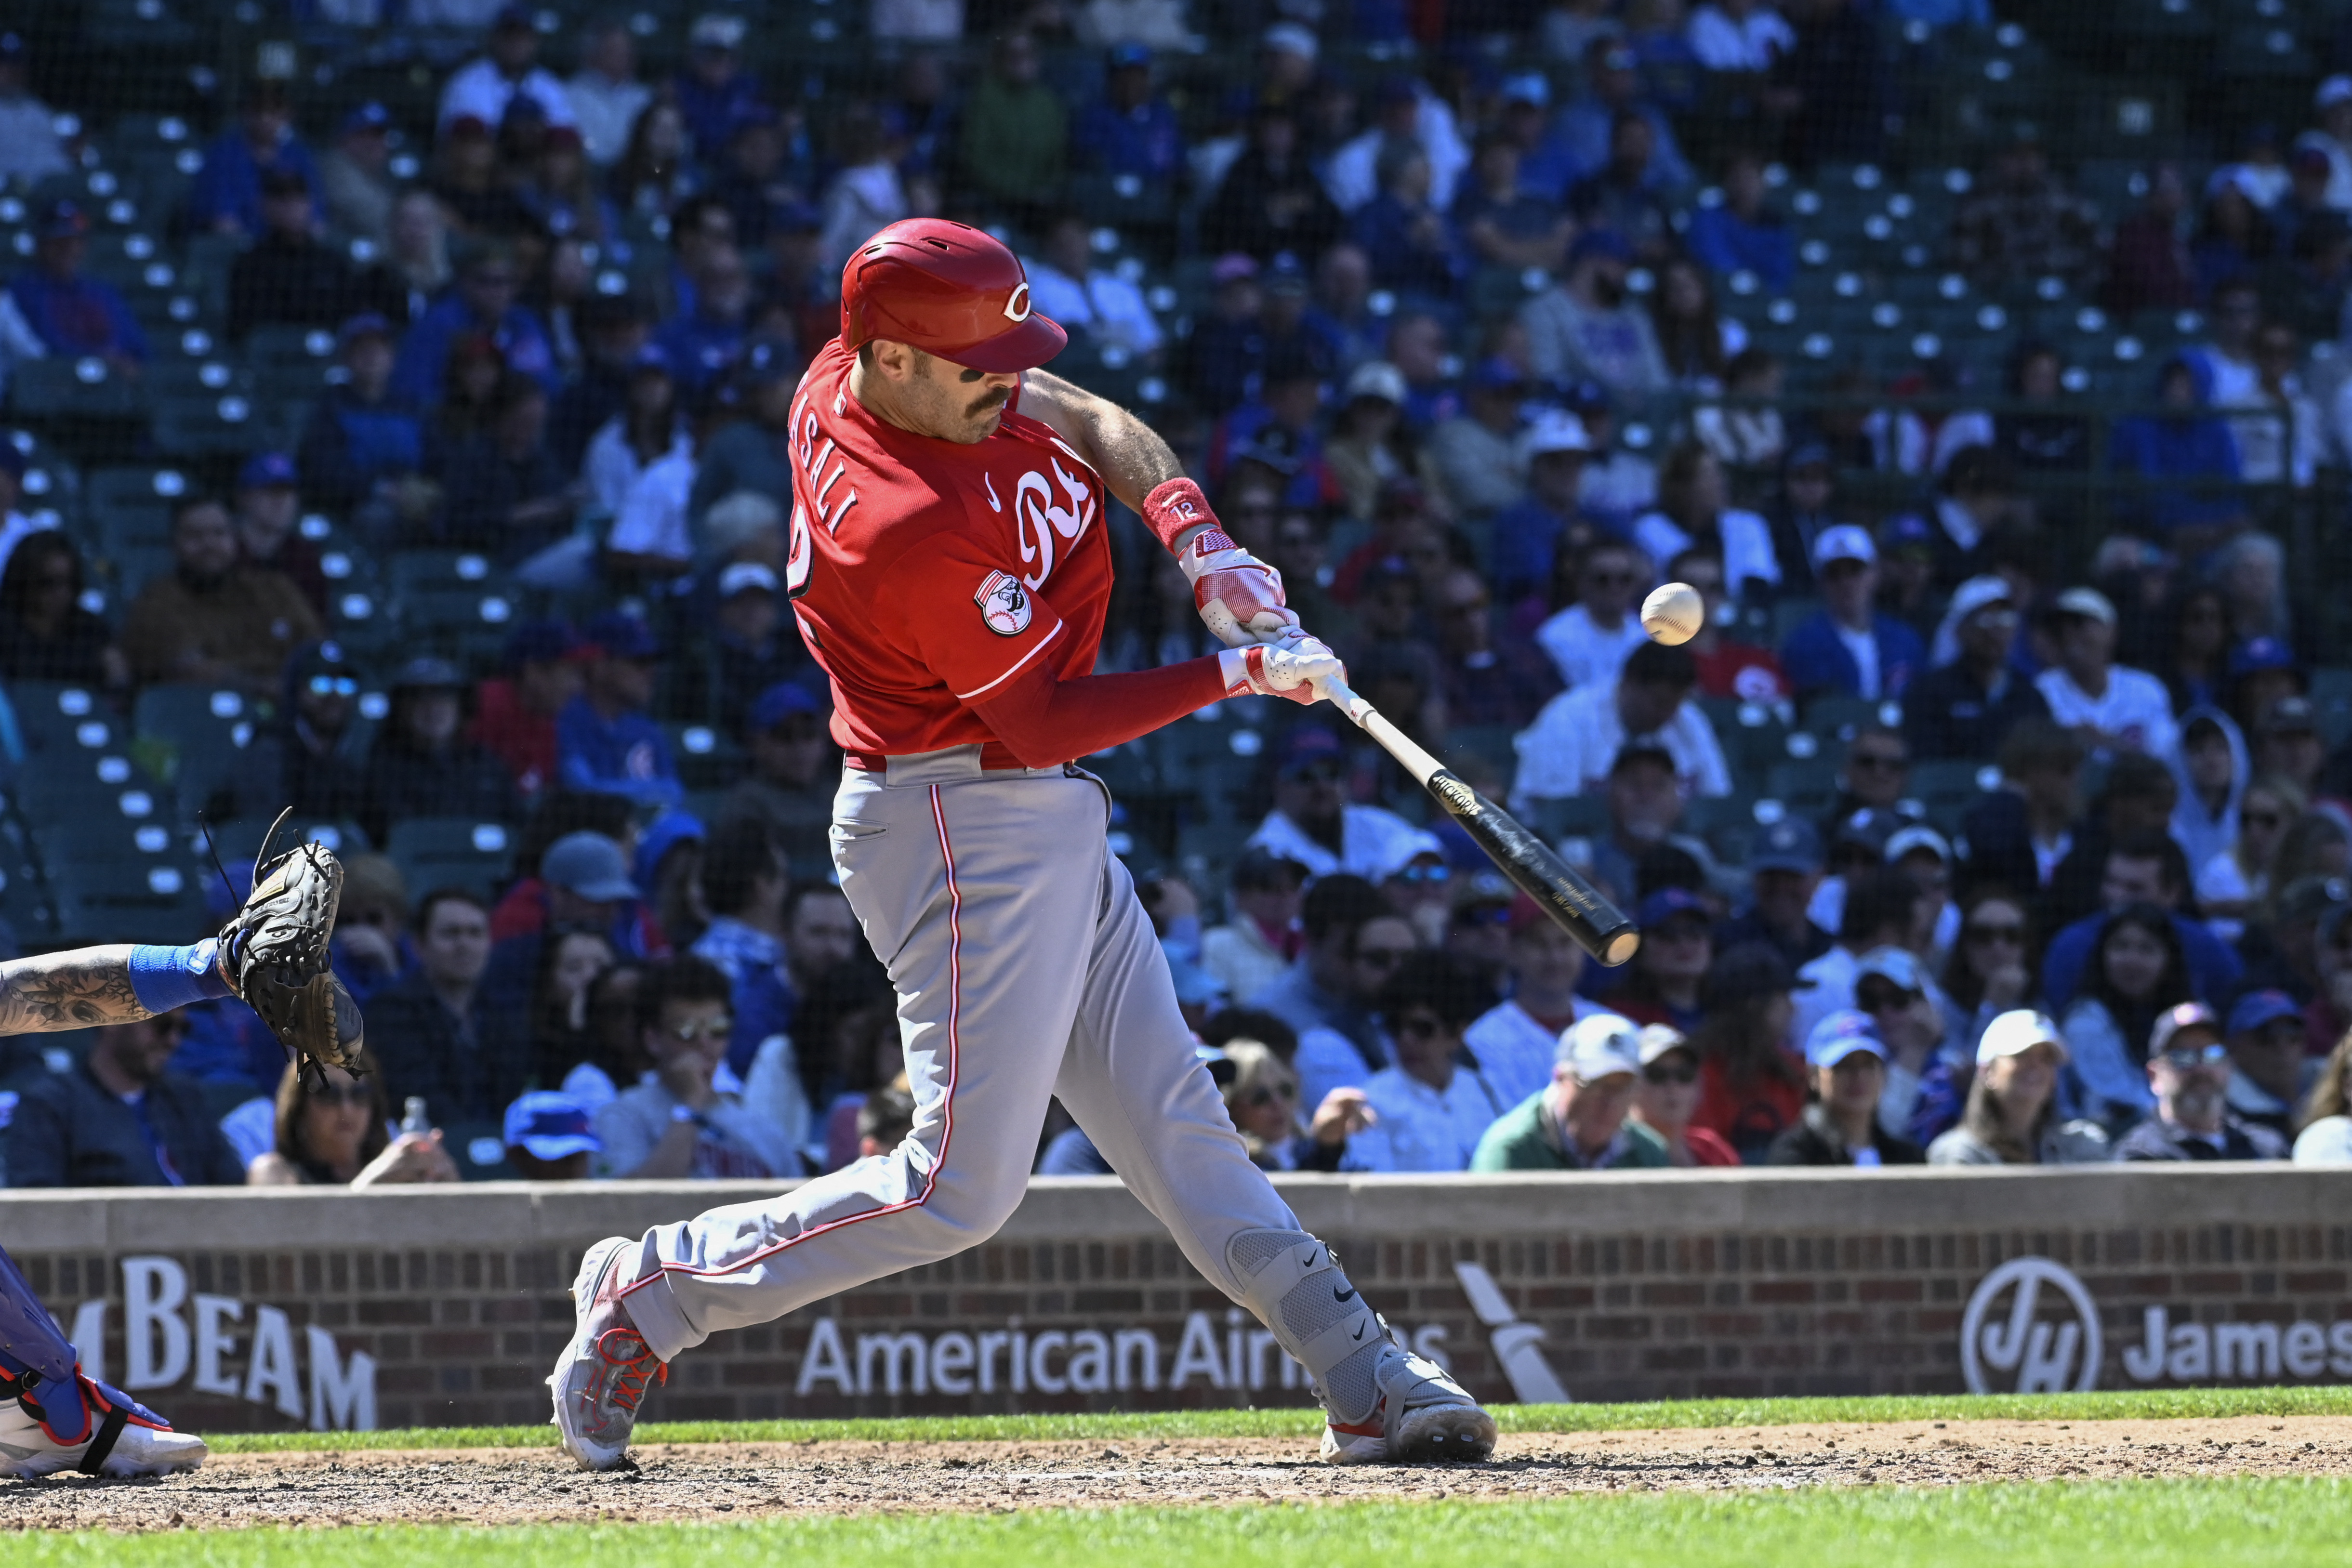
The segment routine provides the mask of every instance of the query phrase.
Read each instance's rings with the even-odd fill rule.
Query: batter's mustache
[[[1004,405],[1010,400],[1011,388],[999,388],[975,401],[968,412],[968,417],[977,418]]]

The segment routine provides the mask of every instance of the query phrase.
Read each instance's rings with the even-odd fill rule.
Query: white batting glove
[[[1228,697],[1246,695],[1276,695],[1307,706],[1325,697],[1323,683],[1335,678],[1345,681],[1344,664],[1328,645],[1294,625],[1287,628],[1271,642],[1226,650],[1220,656]]]
[[[1213,524],[1199,531],[1178,556],[1179,565],[1193,587],[1197,611],[1210,632],[1231,649],[1272,640],[1298,626],[1298,616],[1286,607],[1279,570],[1237,545]]]

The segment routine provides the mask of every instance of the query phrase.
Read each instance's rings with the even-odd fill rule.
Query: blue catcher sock
[[[203,1000],[226,998],[234,994],[215,966],[216,941],[209,939],[186,946],[134,946],[128,965],[130,981],[138,1001],[151,1013],[160,1014]]]

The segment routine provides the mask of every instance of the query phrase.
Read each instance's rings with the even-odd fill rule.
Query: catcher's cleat
[[[1442,1369],[1426,1359],[1389,1343],[1374,1373],[1381,1396],[1371,1414],[1360,1421],[1346,1421],[1332,1414],[1322,1438],[1321,1456],[1327,1462],[1411,1464],[1483,1461],[1491,1455],[1497,1436],[1495,1419]]]
[[[72,1384],[50,1383],[33,1372],[14,1379],[0,1375],[0,1476],[34,1479],[69,1470],[117,1478],[163,1475],[197,1469],[207,1456],[207,1447],[200,1437],[173,1430],[168,1422],[121,1392],[77,1371]]]
[[[247,1003],[298,1057],[347,1069],[356,1063],[364,1039],[362,1011],[329,967],[329,944],[338,910],[343,868],[324,846],[306,841],[271,860],[268,852],[290,812],[282,812],[265,839],[252,892],[219,937],[221,970],[236,995]]]
[[[627,1316],[617,1293],[629,1281],[620,1276],[620,1259],[636,1242],[614,1237],[593,1245],[583,1258],[572,1289],[576,1318],[575,1333],[548,1380],[562,1445],[583,1469],[604,1470],[621,1469],[642,1397],[650,1382],[667,1382],[667,1365],[657,1359]]]

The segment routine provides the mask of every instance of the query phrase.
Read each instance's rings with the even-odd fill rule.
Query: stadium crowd
[[[1797,198],[1877,165],[1896,119],[1882,45],[1988,36],[1983,0],[1559,1],[1547,9],[1184,5],[1178,0],[875,0],[875,61],[840,82],[751,65],[760,12],[593,17],[555,40],[530,7],[408,0],[406,19],[479,29],[424,115],[307,99],[281,75],[247,77],[168,218],[181,244],[226,256],[224,339],[320,332],[332,366],[283,444],[179,465],[149,558],[41,502],[75,455],[65,432],[0,444],[0,681],[19,708],[74,690],[127,722],[158,689],[227,694],[255,718],[240,769],[182,811],[335,824],[349,871],[334,954],[367,1019],[367,1070],[302,1081],[239,1003],[0,1049],[5,1183],[43,1186],[804,1176],[893,1146],[912,1124],[889,986],[826,870],[832,701],[782,592],[792,486],[783,442],[800,369],[835,329],[841,262],[883,223],[938,212],[1007,234],[1073,347],[1060,372],[1148,408],[1371,700],[1587,867],[1644,933],[1624,969],[1592,965],[1360,735],[1245,698],[1087,763],[1121,791],[1129,856],[1237,1130],[1270,1168],[1375,1171],[2352,1157],[2352,753],[2326,703],[2334,623],[2287,570],[2294,518],[2340,520],[2352,397],[2336,361],[2352,270],[2352,77],[2326,78],[2300,135],[2258,131],[2205,174],[2152,162],[2127,213],[2079,195],[2030,123],[1986,136],[1924,264],[1949,298],[2097,300],[2089,314],[2191,323],[2116,418],[2085,403],[2070,347],[2021,331],[1997,341],[1998,390],[1936,343],[1809,372],[1766,340],[1806,260]],[[21,204],[24,266],[0,297],[0,362],[23,388],[44,361],[160,386],[173,351],[90,259],[110,220],[89,193],[99,89],[58,114],[33,41],[0,37],[0,169]],[[1106,668],[1147,667],[1208,650],[1183,578],[1123,512]],[[496,632],[386,636],[352,606],[352,563],[436,562],[502,606]],[[498,846],[494,871],[434,882],[402,829],[446,820]],[[1651,643],[1634,608],[1666,580],[1699,589],[1708,624],[1686,647]],[[399,20],[376,0],[307,0],[294,21],[360,34]],[[1108,1168],[1059,1111],[1039,1137],[1041,1172]],[[43,760],[12,715],[0,743],[28,778]],[[1202,49],[1238,68],[1202,91]]]

